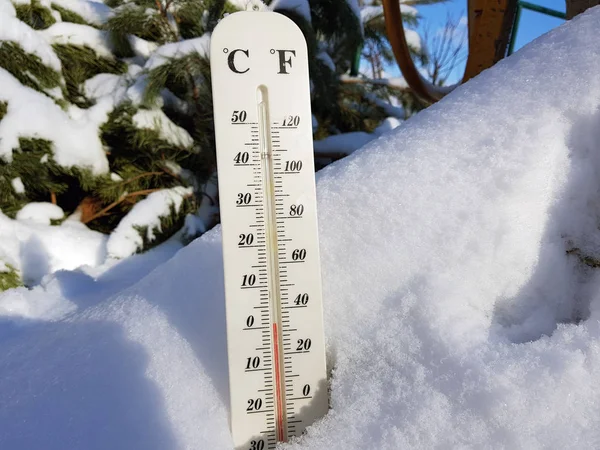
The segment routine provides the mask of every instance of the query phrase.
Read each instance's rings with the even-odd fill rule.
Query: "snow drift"
[[[600,257],[599,215],[600,206],[600,48],[594,38],[600,31],[600,8],[596,8],[543,37],[452,93],[449,97],[345,159],[317,174],[328,356],[331,373],[331,411],[300,440],[281,447],[293,449],[404,448],[597,448],[600,434],[600,275],[581,259]],[[5,317],[0,328],[0,447],[8,449],[205,449],[230,449],[220,233],[217,228],[182,250],[140,282],[111,297],[94,291],[129,268],[127,260],[96,278],[81,272],[59,272],[48,284],[66,311],[61,320],[42,311],[37,317]],[[35,301],[41,288],[29,292],[11,291],[0,295],[0,303]]]

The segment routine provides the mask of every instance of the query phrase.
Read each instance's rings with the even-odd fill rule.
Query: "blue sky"
[[[564,22],[562,20],[539,13],[527,10],[523,10],[517,36],[516,49],[517,49]],[[441,27],[445,21],[447,12],[456,15],[462,14],[466,17],[467,5],[467,0],[451,0],[444,3],[429,5],[419,6],[418,9],[423,18],[422,22],[428,21]],[[530,0],[529,2],[563,12],[565,11],[565,0]]]
[[[523,10],[518,30],[515,51],[540,36],[563,23],[563,20],[552,17],[539,13],[527,10]],[[419,6],[418,9],[422,18],[420,27],[428,23],[432,29],[443,27],[448,12],[455,17],[467,16],[467,0],[451,0],[440,4]],[[565,0],[529,0],[528,2],[563,12],[565,11]]]

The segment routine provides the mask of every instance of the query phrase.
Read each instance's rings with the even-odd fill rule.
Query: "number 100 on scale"
[[[321,276],[318,240],[307,48],[302,33],[289,18],[274,12],[240,12],[229,15],[219,23],[211,38],[211,63],[224,263],[231,422],[232,437],[237,450],[274,449],[277,443],[298,435],[326,413],[328,406],[322,308]]]

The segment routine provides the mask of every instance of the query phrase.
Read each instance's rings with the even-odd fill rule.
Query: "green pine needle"
[[[60,13],[63,22],[67,22],[84,25],[93,26],[78,14],[68,9],[64,8],[60,6],[55,3],[51,3],[52,9],[53,9]]]
[[[171,203],[169,214],[165,216],[160,216],[160,226],[152,228],[153,239],[148,237],[148,226],[138,226],[134,227],[141,237],[143,242],[142,247],[138,249],[138,253],[145,251],[158,245],[164,242],[176,232],[182,228],[184,224],[185,216],[195,211],[197,207],[197,203],[194,197],[190,196],[183,199],[178,212]]]
[[[98,56],[94,50],[86,46],[65,45],[61,44],[54,44],[53,47],[63,66],[63,72],[66,83],[66,99],[80,107],[88,107],[92,105],[92,102],[85,98],[83,90],[83,83],[94,76],[102,73],[121,74],[125,73],[127,69],[127,65],[117,59],[110,59],[102,56]]]
[[[5,264],[9,271],[4,271],[0,272],[0,292],[13,288],[21,287],[23,284],[20,278],[18,271],[10,264]]]
[[[145,6],[139,6],[135,4],[129,3],[116,9],[114,15],[109,19],[105,25],[105,29],[109,30],[114,41],[124,44],[129,34],[134,35],[143,39],[163,44],[173,37],[171,32],[168,30],[169,24],[163,21],[158,11],[149,9]]]
[[[47,28],[56,22],[51,10],[41,5],[41,3],[37,0],[32,0],[31,3],[21,3],[14,5],[18,19],[24,22],[32,28],[38,30]]]
[[[16,43],[8,41],[4,41],[0,43],[0,67],[8,71],[24,85],[47,95],[46,90],[60,86],[62,81],[61,74],[43,64],[41,60],[38,56],[26,52]]]

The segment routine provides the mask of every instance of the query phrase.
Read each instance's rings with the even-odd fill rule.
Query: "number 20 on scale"
[[[239,450],[266,450],[299,434],[328,411],[328,401],[323,326],[321,280],[317,224],[307,46],[301,31],[289,18],[275,12],[240,12],[229,15],[218,24],[211,39],[211,64],[224,262],[231,427],[235,448]]]

